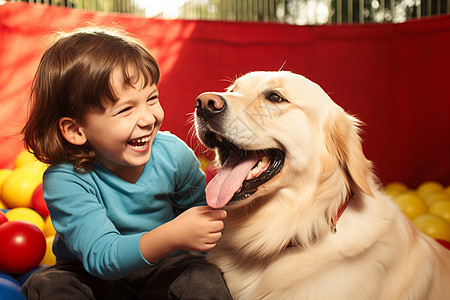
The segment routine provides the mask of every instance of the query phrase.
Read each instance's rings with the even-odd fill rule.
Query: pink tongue
[[[205,190],[207,203],[211,208],[220,208],[226,205],[230,201],[236,191],[237,192],[241,187],[243,182],[252,168],[261,158],[263,154],[252,154],[245,157],[239,157],[232,153],[215,177],[210,181]]]

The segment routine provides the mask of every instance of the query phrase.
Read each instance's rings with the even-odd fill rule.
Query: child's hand
[[[216,210],[206,206],[200,206],[191,208],[181,214],[176,218],[170,222],[170,227],[173,232],[173,236],[175,240],[176,246],[179,249],[195,251],[208,251],[215,247],[222,234],[221,232],[224,227],[223,219],[225,219],[227,214],[225,210]]]
[[[205,205],[200,207],[194,207],[184,212],[174,219],[142,235],[140,242],[140,247],[141,253],[147,261],[154,263],[163,257],[176,250],[207,251],[215,247],[217,242],[221,236],[221,232],[224,227],[223,220],[227,215],[225,210],[215,210]]]

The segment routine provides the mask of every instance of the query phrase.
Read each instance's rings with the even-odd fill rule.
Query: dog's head
[[[219,162],[223,165],[222,169],[207,187],[207,199],[210,206],[218,208],[223,206],[238,207],[249,203],[268,194],[277,193],[289,186],[288,190],[300,190],[312,199],[318,194],[324,196],[333,184],[335,190],[339,190],[343,201],[352,188],[371,195],[369,180],[371,164],[363,155],[358,131],[359,121],[346,113],[316,84],[302,76],[284,71],[278,72],[253,72],[240,77],[224,92],[210,92],[201,94],[195,101],[195,119],[198,137],[205,146],[217,149]],[[330,216],[334,213],[342,203],[338,201],[331,209]]]

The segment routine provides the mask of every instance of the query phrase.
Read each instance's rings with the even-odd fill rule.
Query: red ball
[[[42,183],[40,183],[35,189],[32,195],[32,203],[33,209],[39,213],[43,218],[46,218],[49,214],[49,212],[46,203],[44,199],[42,187]]]
[[[30,222],[13,220],[0,225],[0,270],[1,270],[11,273],[24,273],[38,266],[45,254],[46,248],[46,240],[42,231],[36,226]]]
[[[8,219],[3,211],[0,211],[0,225],[8,221]]]

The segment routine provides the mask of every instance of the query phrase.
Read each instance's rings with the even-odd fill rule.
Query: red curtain
[[[376,173],[384,183],[397,180],[414,187],[425,180],[437,180],[446,185],[450,184],[450,101],[449,97],[450,61],[450,16],[432,18],[400,24],[299,26],[273,24],[145,19],[124,15],[89,12],[34,4],[8,3],[0,6],[0,168],[12,167],[15,156],[23,148],[19,132],[26,119],[29,88],[39,60],[53,32],[91,24],[123,28],[142,39],[160,63],[162,74],[160,86],[162,103],[166,114],[163,129],[175,133],[195,149],[200,149],[191,130],[194,98],[202,92],[209,90],[223,90],[235,76],[256,70],[277,70],[281,68],[301,74],[319,83],[332,98],[347,111],[359,117],[366,125],[362,134],[366,156],[374,162]]]

